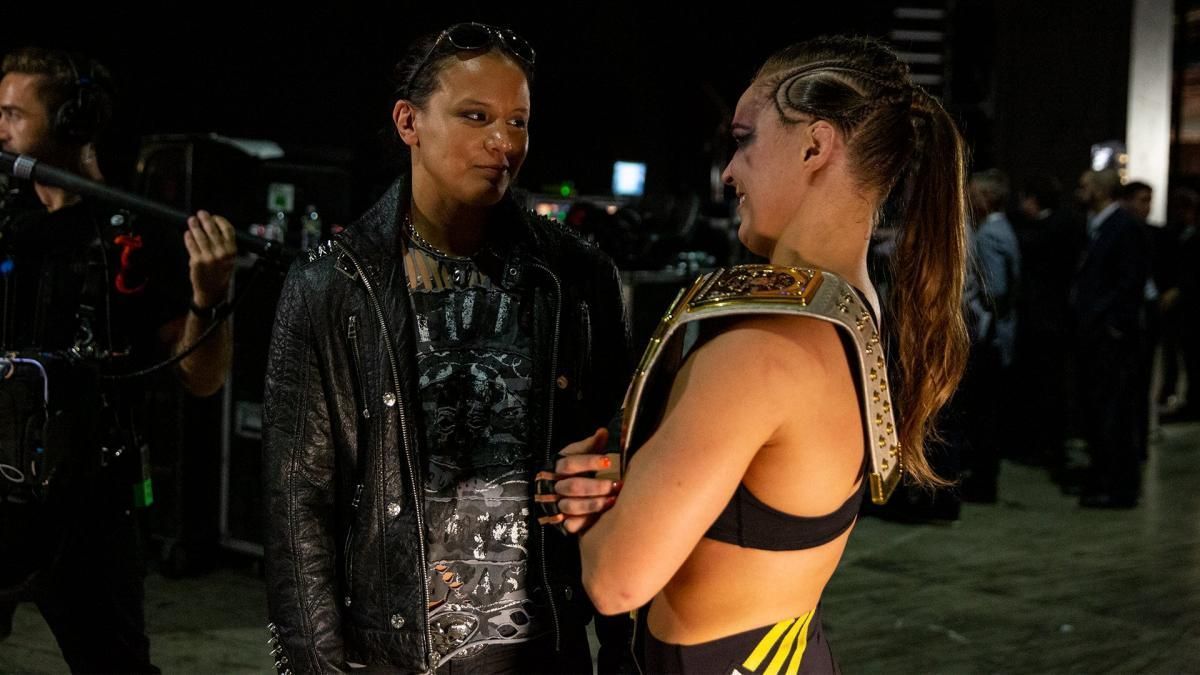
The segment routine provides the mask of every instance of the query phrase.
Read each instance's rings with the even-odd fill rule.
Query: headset
[[[111,104],[108,94],[97,81],[96,63],[88,58],[86,73],[80,70],[77,59],[69,53],[65,53],[65,58],[75,80],[74,84],[75,94],[63,102],[54,113],[52,121],[52,129],[62,139],[78,145],[83,145],[94,141],[103,124],[108,120]]]

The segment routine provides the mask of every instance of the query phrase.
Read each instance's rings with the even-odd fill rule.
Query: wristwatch
[[[227,301],[223,300],[210,307],[203,308],[196,305],[193,300],[189,302],[189,311],[201,318],[209,322],[215,321],[223,312],[228,305]]]

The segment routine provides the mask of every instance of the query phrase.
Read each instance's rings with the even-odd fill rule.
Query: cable
[[[103,275],[104,283],[100,286],[103,290],[105,309],[105,328],[108,352],[113,353],[116,348],[113,340],[112,327],[111,294],[108,287],[111,278],[108,257],[103,230],[93,211],[89,213],[93,225],[103,269]]]
[[[100,375],[101,379],[108,381],[133,379],[146,376],[155,373],[172,366],[182,361],[202,346],[211,336],[233,313],[241,302],[266,263],[266,259],[260,257],[254,264],[250,271],[249,278],[243,286],[238,290],[233,299],[227,306],[219,310],[214,320],[191,345],[171,358],[149,367],[133,372],[114,375]]]

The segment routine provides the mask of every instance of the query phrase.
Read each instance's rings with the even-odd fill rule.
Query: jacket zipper
[[[357,511],[360,503],[363,486],[363,482],[356,485],[354,496],[351,504],[352,510],[351,522],[347,532],[345,544],[346,570],[346,578],[347,576],[345,595],[343,599],[345,606],[349,607],[352,601],[353,561],[353,551],[352,547],[353,537],[357,520]]]
[[[580,342],[581,351],[579,360],[580,366],[576,375],[575,389],[580,400],[588,390],[587,385],[590,380],[591,367],[592,331],[589,304],[585,301],[581,300],[579,304],[580,320],[582,328],[582,334]]]
[[[362,400],[362,419],[371,419],[371,406],[367,399],[367,389],[366,376],[362,370],[362,361],[359,357],[359,315],[350,315],[349,324],[346,330],[346,335],[350,342],[350,354],[354,359],[354,376],[359,378],[359,395]]]
[[[549,377],[547,425],[545,461],[549,466],[552,458],[555,402],[556,398],[555,391],[557,380],[559,345],[559,336],[561,323],[562,297],[561,281],[549,268],[539,264],[531,265],[541,270],[552,280],[555,287],[555,296],[556,300],[554,326],[551,354],[551,366]],[[548,564],[546,525],[539,528],[541,538],[541,566],[555,634],[555,651],[560,651],[561,637],[560,621],[554,599]]]
[[[384,345],[390,364],[396,402],[396,409],[400,427],[400,437],[410,481],[411,495],[416,516],[418,535],[418,548],[423,570],[427,565],[427,558],[423,507],[423,503],[417,491],[417,477],[407,431],[407,422],[398,373],[398,359],[395,353],[390,331],[374,288],[361,264],[350,250],[340,240],[335,243],[351,262],[363,284],[378,320],[384,340]],[[428,611],[430,594],[427,574],[421,573],[424,603],[420,612],[425,650],[425,663],[429,663],[432,650],[428,621]]]

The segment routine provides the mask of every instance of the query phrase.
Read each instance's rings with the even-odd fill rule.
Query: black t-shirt
[[[179,231],[148,223],[134,230],[113,226],[114,210],[86,199],[52,213],[40,208],[10,208],[0,214],[0,352],[44,364],[52,427],[37,445],[44,442],[47,461],[44,470],[55,467],[55,485],[72,485],[58,493],[79,492],[76,480],[95,485],[96,467],[112,465],[117,455],[101,457],[101,447],[130,449],[120,454],[121,471],[109,471],[113,493],[122,503],[129,497],[128,481],[136,481],[138,437],[134,425],[150,383],[145,378],[111,379],[103,376],[126,373],[159,361],[168,356],[159,336],[161,325],[186,313],[190,294],[186,253]],[[16,392],[19,377],[1,383],[9,390],[0,392],[7,418],[38,414],[15,401],[36,399],[44,382],[23,380],[28,392]],[[28,424],[19,419],[0,419],[0,438],[29,439]],[[29,454],[30,448],[0,448],[0,464],[18,465]]]
[[[113,355],[107,365],[115,369],[124,364],[143,364],[161,355],[158,331],[163,324],[186,313],[190,294],[187,259],[180,234],[168,227],[150,223],[133,231],[111,225],[115,210],[86,199],[52,213],[41,210],[24,210],[10,218],[0,239],[0,349],[7,351],[64,351],[73,349],[86,359],[103,361],[106,354]]]

